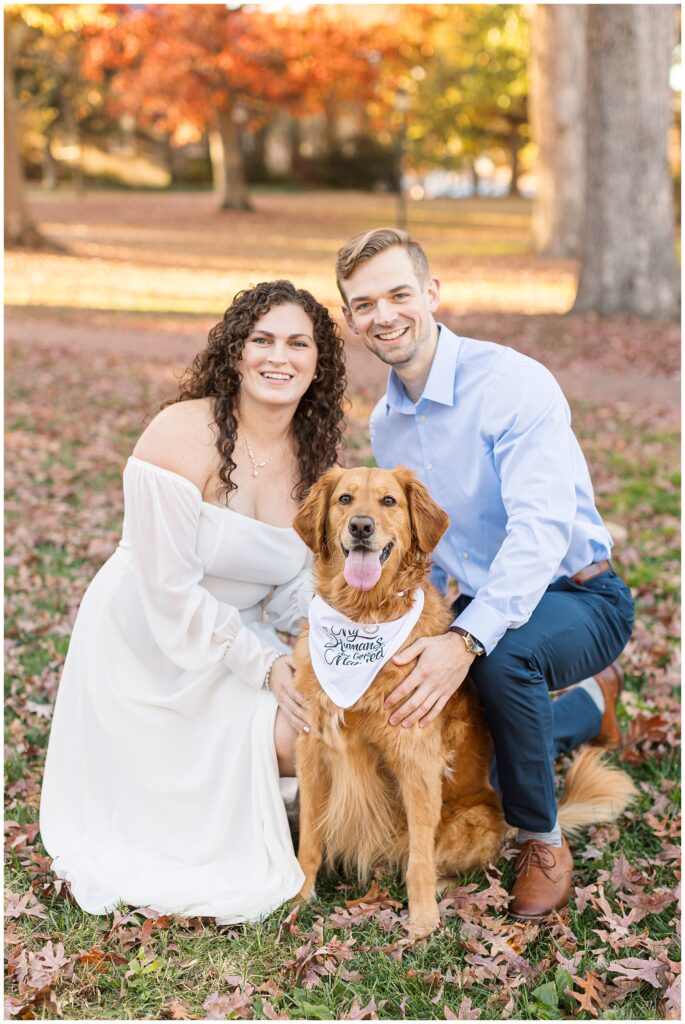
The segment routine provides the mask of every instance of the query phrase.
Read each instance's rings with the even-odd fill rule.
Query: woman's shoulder
[[[164,408],[146,428],[136,444],[132,454],[137,458],[186,477],[202,491],[212,473],[216,459],[214,417],[210,399],[194,399],[174,403]]]

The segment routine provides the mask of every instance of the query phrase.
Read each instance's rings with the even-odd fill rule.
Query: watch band
[[[448,631],[454,632],[461,636],[464,640],[467,650],[477,656],[485,655],[485,648],[479,640],[461,627],[457,626],[451,626]]]

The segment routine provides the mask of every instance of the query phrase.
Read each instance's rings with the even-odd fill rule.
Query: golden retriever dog
[[[330,867],[336,862],[365,881],[376,867],[402,867],[406,872],[410,935],[427,936],[439,923],[436,890],[438,876],[449,877],[497,859],[506,829],[498,796],[487,781],[492,744],[475,691],[467,678],[437,717],[424,727],[391,726],[384,702],[417,662],[401,667],[388,660],[356,702],[343,709],[327,695],[313,669],[306,626],[295,647],[296,685],[309,703],[310,732],[299,734],[295,755],[300,788],[300,839],[298,857],[305,879],[300,896],[312,899],[318,870],[324,858]],[[418,587],[425,591],[422,612],[400,649],[421,637],[443,634],[454,619],[441,594],[428,581],[430,555],[448,526],[448,518],[410,470],[344,469],[336,467],[320,478],[297,513],[293,526],[315,554],[314,571],[317,593],[333,611],[364,627],[396,621],[409,613]],[[558,813],[566,833],[586,824],[616,817],[632,796],[632,783],[624,773],[600,764],[598,751],[586,751],[572,767]]]

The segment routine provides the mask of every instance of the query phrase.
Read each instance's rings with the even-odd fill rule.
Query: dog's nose
[[[374,520],[369,516],[354,516],[350,519],[348,527],[350,534],[353,538],[363,540],[372,536],[376,528]]]

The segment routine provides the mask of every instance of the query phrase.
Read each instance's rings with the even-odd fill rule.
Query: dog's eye
[[[352,500],[352,496],[349,494],[342,494],[337,501],[341,504],[348,505]]]
[[[397,504],[396,499],[389,495],[385,495],[381,500],[381,504],[387,506],[393,506]]]

